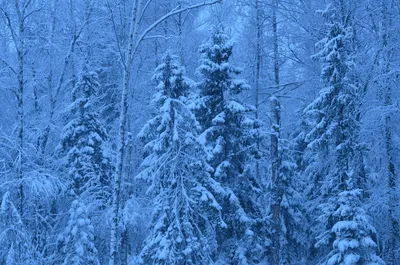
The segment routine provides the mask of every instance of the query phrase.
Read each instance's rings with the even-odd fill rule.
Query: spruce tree
[[[360,112],[361,86],[354,69],[356,63],[355,56],[356,55],[354,29],[352,23],[352,16],[350,12],[345,16],[340,15],[347,8],[340,3],[326,11],[325,15],[330,19],[327,30],[327,35],[318,44],[321,49],[315,56],[322,59],[322,79],[326,86],[320,91],[320,95],[305,110],[314,120],[314,126],[306,137],[309,147],[317,153],[309,167],[308,172],[312,174],[311,179],[321,181],[322,185],[312,182],[319,189],[318,198],[313,202],[319,204],[318,227],[315,231],[317,235],[317,241],[316,246],[320,249],[322,264],[337,265],[366,264],[383,264],[382,260],[375,254],[376,244],[373,240],[375,231],[371,224],[368,216],[362,207],[365,201],[366,187],[366,179],[363,158],[363,146],[359,139],[360,127]],[[318,174],[318,179],[314,177]]]
[[[73,102],[69,109],[69,114],[70,120],[63,130],[60,146],[60,151],[66,155],[67,160],[66,165],[71,183],[70,192],[73,196],[80,197],[81,201],[85,200],[89,203],[94,203],[94,207],[105,207],[110,197],[110,190],[112,171],[112,166],[110,152],[107,146],[108,136],[106,131],[95,108],[96,106],[96,99],[100,86],[97,75],[94,71],[89,71],[86,65],[83,70],[79,81],[74,88],[72,92]]]
[[[276,182],[277,193],[281,199],[279,202],[280,206],[279,219],[280,230],[279,239],[279,264],[284,265],[298,264],[305,258],[308,247],[309,247],[307,234],[308,226],[304,204],[305,200],[303,192],[304,186],[304,180],[296,160],[297,156],[296,151],[299,147],[296,137],[293,141],[286,140],[279,138],[279,150],[278,157],[280,161],[278,170],[279,176]]]
[[[215,227],[225,225],[221,217],[221,206],[216,199],[223,189],[210,175],[211,168],[206,161],[206,155],[203,147],[197,139],[199,126],[187,103],[190,81],[184,77],[184,68],[179,65],[177,58],[168,52],[164,57],[162,63],[157,67],[154,77],[158,84],[154,100],[158,108],[157,114],[145,124],[138,136],[145,141],[145,151],[146,157],[142,164],[142,171],[137,177],[146,181],[150,184],[148,192],[155,195],[153,219],[150,229],[150,234],[140,255],[141,264],[212,264],[212,254],[215,249]]]
[[[11,192],[5,192],[2,198],[0,206],[0,264],[33,264],[34,262],[31,251],[30,236],[24,225],[21,217],[17,209],[12,201]]]
[[[60,250],[61,259],[60,264],[67,265],[98,265],[100,264],[97,257],[98,253],[94,243],[94,228],[89,217],[88,210],[84,203],[81,202],[77,199],[72,202],[69,212],[69,220],[67,226],[62,234],[58,237],[58,242]]]
[[[6,257],[5,265],[18,265],[17,256],[16,258],[16,253],[15,253],[13,244],[12,244],[7,254],[7,259]]]
[[[255,109],[235,99],[242,91],[250,89],[245,80],[238,79],[236,75],[240,74],[241,69],[230,64],[229,60],[233,51],[233,42],[229,38],[222,25],[217,25],[214,30],[208,42],[201,46],[200,51],[202,58],[198,71],[202,78],[200,85],[200,95],[193,106],[203,131],[201,138],[208,151],[208,161],[214,169],[213,175],[216,181],[220,182],[226,191],[222,198],[223,218],[229,227],[218,231],[218,242],[219,246],[218,259],[234,264],[253,264],[259,262],[263,257],[266,244],[264,221],[259,206],[256,201],[261,191],[261,187],[250,169],[256,147],[254,128],[254,121],[246,115]]]

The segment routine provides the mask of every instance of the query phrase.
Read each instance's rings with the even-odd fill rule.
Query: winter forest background
[[[400,4],[398,0],[6,0],[0,1],[0,265],[82,264],[86,265],[181,264],[362,265],[400,265],[399,165]]]

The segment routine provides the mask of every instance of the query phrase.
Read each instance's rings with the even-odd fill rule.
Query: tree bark
[[[396,210],[399,200],[397,193],[397,182],[398,182],[393,154],[392,130],[390,113],[386,113],[385,118],[384,137],[385,141],[386,167],[388,194],[388,207],[389,229],[388,227],[389,235],[387,254],[387,265],[397,265],[397,256],[396,254],[398,246],[399,228],[399,223],[396,217]],[[384,106],[389,109],[392,104],[392,89],[390,84],[391,60],[392,54],[393,52],[391,47],[389,30],[392,24],[386,0],[382,0],[381,4],[382,8],[382,41],[384,61],[383,69],[384,83],[383,91],[384,95]]]
[[[262,22],[261,13],[260,0],[255,0],[256,16],[257,37],[256,44],[256,63],[255,86],[255,104],[256,110],[255,117],[257,121],[259,118],[259,106],[260,84],[261,65],[262,61],[262,50],[261,46],[263,30],[262,29]],[[260,164],[258,160],[256,162],[256,177],[259,182],[261,178],[260,173]],[[259,153],[260,149],[260,137],[258,132],[257,135],[257,139],[258,137],[256,144],[257,150]],[[258,126],[257,124],[257,129],[259,129]]]
[[[15,1],[15,6],[18,18],[18,35],[16,41],[18,65],[17,76],[18,87],[16,95],[18,110],[17,108],[18,122],[18,156],[17,173],[17,177],[19,181],[18,196],[19,203],[18,204],[18,209],[21,216],[23,216],[24,196],[23,176],[24,150],[24,88],[24,60],[25,50],[24,33],[25,11],[25,7],[19,7],[19,1]]]
[[[127,96],[131,71],[126,69],[124,72],[123,87],[121,101],[120,123],[119,128],[119,142],[117,162],[117,171],[115,177],[114,184],[112,205],[113,217],[111,226],[110,247],[110,258],[109,265],[114,265],[116,260],[117,254],[118,235],[119,215],[120,202],[121,188],[121,182],[123,173],[124,157],[125,150],[126,128],[126,119],[128,104],[127,100]]]
[[[280,102],[276,96],[272,96],[270,101],[271,107],[270,113],[271,121],[271,146],[270,144],[271,152],[271,189],[272,203],[271,207],[272,213],[272,224],[273,228],[272,237],[272,250],[271,265],[280,265],[280,251],[281,253],[280,245],[281,223],[281,211],[280,207],[281,199],[279,173],[281,163],[279,155],[280,121],[281,117]],[[280,80],[279,63],[279,54],[278,33],[277,16],[278,0],[273,0],[272,19],[273,42],[274,64],[274,76],[275,86],[279,89]]]

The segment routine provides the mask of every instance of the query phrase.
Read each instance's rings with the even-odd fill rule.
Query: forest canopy
[[[0,265],[126,265],[130,264],[161,265],[398,265],[400,260],[399,166],[400,132],[399,122],[400,6],[399,1],[329,0],[0,0]]]

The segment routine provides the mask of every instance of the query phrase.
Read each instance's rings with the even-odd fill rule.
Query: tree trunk
[[[399,223],[396,217],[396,210],[399,200],[397,193],[397,180],[395,164],[393,156],[392,130],[391,123],[391,116],[389,112],[385,116],[384,138],[385,142],[386,163],[386,168],[388,192],[388,208],[389,228],[388,226],[389,236],[387,254],[387,265],[397,265],[397,256],[396,254],[398,246],[399,228]],[[382,0],[381,4],[382,6],[382,41],[384,62],[382,74],[385,76],[384,81],[383,94],[384,92],[384,106],[389,109],[392,104],[392,90],[390,80],[392,50],[390,39],[389,29],[392,25],[392,23],[386,1]]]
[[[262,58],[262,50],[261,46],[263,30],[262,29],[262,22],[261,13],[260,0],[256,0],[255,2],[256,12],[256,25],[257,29],[256,52],[256,62],[255,85],[255,104],[256,110],[255,117],[257,121],[259,118],[259,105],[260,83],[260,78]],[[256,162],[256,177],[259,182],[261,180],[260,171],[260,165],[258,159]],[[257,140],[256,145],[258,153],[260,150],[260,137],[258,132],[257,134]],[[260,129],[259,128],[258,124],[256,129]]]
[[[272,250],[271,265],[280,265],[280,251],[281,253],[280,245],[281,223],[281,212],[280,205],[281,201],[279,173],[280,166],[279,149],[280,127],[280,102],[276,96],[271,96],[271,110],[270,114],[271,120],[271,193],[272,200],[271,203],[273,232],[272,233]],[[279,67],[279,52],[278,39],[277,16],[278,0],[273,0],[272,27],[273,32],[274,62],[274,73],[275,85],[278,89],[280,84]]]
[[[395,167],[392,154],[392,141],[391,130],[389,126],[390,122],[390,116],[387,116],[385,120],[386,120],[385,134],[385,144],[387,160],[388,187],[389,197],[388,195],[389,207],[388,211],[389,219],[389,235],[388,246],[387,261],[387,265],[396,265],[397,257],[396,253],[397,251],[397,242],[399,235],[399,223],[396,217],[396,210],[399,200],[396,189],[397,183],[397,179]]]
[[[24,10],[20,8],[18,1],[16,1],[16,9],[18,17],[18,22],[19,26],[18,31],[18,43],[16,43],[17,50],[18,68],[17,77],[18,85],[18,89],[16,94],[17,100],[17,104],[18,108],[17,113],[19,122],[18,123],[18,156],[17,173],[17,177],[20,182],[18,190],[18,201],[19,199],[18,209],[21,216],[23,216],[24,194],[23,178],[24,148],[24,100],[23,102],[24,94],[24,56],[25,52],[24,33],[24,27],[25,15]]]
[[[109,265],[114,265],[116,260],[117,254],[118,236],[119,214],[120,202],[121,186],[121,182],[123,173],[124,157],[125,150],[126,128],[126,120],[128,104],[127,100],[127,96],[129,84],[130,76],[130,70],[125,69],[124,73],[124,77],[121,104],[120,122],[119,129],[119,142],[117,162],[117,171],[115,177],[114,184],[112,205],[113,217],[111,226],[110,247],[110,258]]]
[[[116,263],[117,253],[118,236],[119,214],[121,190],[121,183],[123,175],[124,165],[125,143],[127,130],[126,129],[128,102],[128,93],[133,57],[135,30],[137,28],[136,21],[136,17],[138,9],[138,1],[134,1],[129,36],[129,40],[124,69],[123,83],[122,86],[121,102],[120,121],[119,130],[117,162],[117,171],[115,177],[112,205],[113,217],[111,226],[110,249],[110,256],[109,265],[113,265]]]
[[[120,257],[121,261],[120,264],[123,265],[127,265],[128,263],[129,244],[128,239],[128,229],[125,225],[121,234],[121,259]]]
[[[386,169],[388,184],[388,200],[389,206],[388,210],[389,224],[389,235],[387,259],[387,265],[396,265],[397,257],[396,253],[398,246],[397,241],[399,237],[399,223],[396,216],[396,208],[398,207],[399,199],[397,192],[397,178],[395,164],[393,156],[392,130],[391,125],[391,119],[390,114],[386,114],[385,121],[384,135],[385,139],[386,165]],[[390,107],[392,104],[392,95],[391,88],[389,82],[386,82],[385,93],[385,101],[384,103],[385,107]],[[386,70],[389,74],[390,67],[388,61]]]

